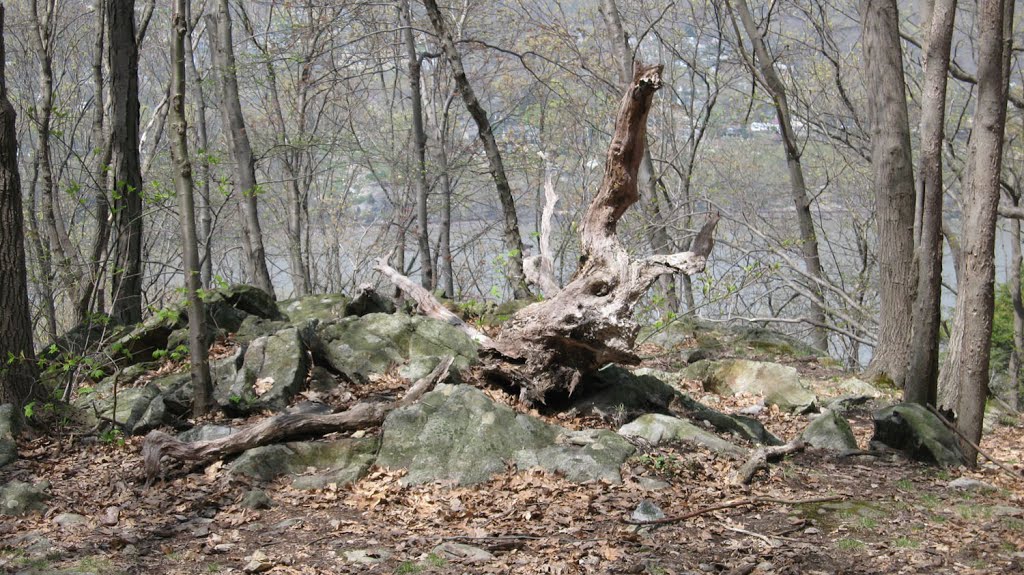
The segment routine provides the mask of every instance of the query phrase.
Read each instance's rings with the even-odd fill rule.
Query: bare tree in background
[[[746,0],[731,0],[731,4],[735,9],[747,38],[753,49],[753,57],[747,60],[758,81],[770,94],[777,116],[788,168],[791,196],[795,207],[805,271],[810,280],[807,290],[815,296],[808,303],[810,310],[808,321],[812,326],[812,345],[822,351],[828,351],[828,335],[825,312],[821,299],[821,285],[824,281],[817,240],[801,160],[802,153],[794,129],[785,86],[775,68],[774,60],[769,54],[762,33],[754,21]],[[743,39],[738,39],[740,46]]]
[[[512,285],[514,296],[518,299],[525,299],[531,296],[523,269],[523,247],[513,195],[498,146],[487,114],[473,90],[466,74],[460,54],[435,0],[424,0],[428,15],[453,74],[463,100],[478,129],[480,139],[485,149],[492,177],[496,186],[504,217],[504,235],[508,265],[507,272]]]
[[[208,28],[216,31],[210,35],[214,44],[213,55],[221,93],[220,106],[226,131],[226,137],[230,153],[234,161],[235,185],[241,209],[246,260],[250,277],[256,286],[276,298],[274,287],[268,270],[262,230],[259,216],[258,197],[260,192],[255,173],[255,162],[239,97],[236,62],[234,53],[229,0],[219,0],[217,16],[209,15]]]

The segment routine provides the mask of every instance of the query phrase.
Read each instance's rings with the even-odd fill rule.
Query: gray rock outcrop
[[[508,461],[520,468],[540,467],[549,471],[563,473],[569,480],[580,482],[591,480],[621,481],[620,466],[635,449],[621,436],[607,430],[571,431],[516,412],[506,406],[497,404],[476,388],[462,385],[440,385],[415,404],[391,412],[384,423],[381,449],[377,461],[378,465],[409,470],[402,480],[406,484],[418,484],[437,481],[466,485],[486,481],[493,475],[505,470]]]
[[[964,464],[965,458],[953,433],[932,413],[921,405],[909,403],[901,403],[880,410],[873,415],[875,431],[871,443],[879,443],[888,447],[906,452],[910,458],[947,467],[954,467]]]

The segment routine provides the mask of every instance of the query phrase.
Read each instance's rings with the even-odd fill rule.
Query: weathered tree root
[[[442,360],[432,372],[412,385],[401,399],[393,402],[362,402],[343,412],[331,414],[279,414],[223,438],[185,443],[162,431],[152,431],[145,438],[142,449],[147,487],[162,473],[161,461],[163,457],[201,464],[256,447],[294,438],[317,436],[334,432],[364,429],[382,424],[387,414],[394,409],[411,404],[447,377],[455,357],[449,356]]]
[[[802,451],[806,448],[806,443],[798,439],[784,445],[772,447],[764,447],[757,449],[751,457],[733,474],[732,481],[733,485],[746,485],[751,483],[753,478],[760,469],[767,467],[767,463],[771,461],[777,461],[788,455]]]

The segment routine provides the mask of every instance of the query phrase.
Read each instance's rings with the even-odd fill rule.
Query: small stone
[[[432,551],[435,555],[446,559],[463,561],[472,563],[475,562],[485,562],[494,558],[493,554],[481,548],[466,544],[454,542],[445,542],[435,547]]]
[[[116,506],[110,506],[105,509],[104,515],[100,519],[100,523],[107,526],[116,526],[119,521],[120,509]]]
[[[663,519],[666,515],[651,499],[644,499],[631,514],[631,518],[637,522],[648,522]]]
[[[248,509],[259,510],[270,509],[274,503],[264,490],[254,489],[246,492],[241,502],[241,506]]]
[[[947,487],[954,489],[958,489],[966,491],[996,491],[996,487],[986,482],[966,477],[961,477],[947,483]]]
[[[84,515],[73,513],[61,513],[53,517],[52,522],[57,525],[63,528],[72,528],[87,524],[88,520]]]
[[[642,476],[637,479],[637,482],[642,489],[650,491],[659,491],[671,487],[671,484],[663,480],[647,476]]]
[[[215,553],[228,553],[236,547],[236,544],[232,543],[220,543],[213,546],[212,551]]]
[[[763,403],[749,406],[743,408],[738,411],[739,415],[755,416],[760,414],[764,411],[765,407]]]
[[[351,563],[357,563],[367,565],[377,564],[385,561],[391,556],[390,552],[382,549],[370,549],[366,550],[350,550],[343,553],[344,558]]]
[[[815,535],[820,533],[820,530],[814,527],[809,527],[804,530],[803,531],[804,534],[811,535]]]

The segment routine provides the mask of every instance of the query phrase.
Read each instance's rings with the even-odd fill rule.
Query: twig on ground
[[[844,498],[840,496],[828,496],[824,497],[797,500],[769,497],[761,497],[747,498],[715,505],[690,512],[680,515],[651,520],[638,521],[630,518],[624,518],[623,522],[632,525],[658,525],[674,523],[716,511],[743,506],[750,506],[773,503],[784,505],[796,505],[839,501]]]

